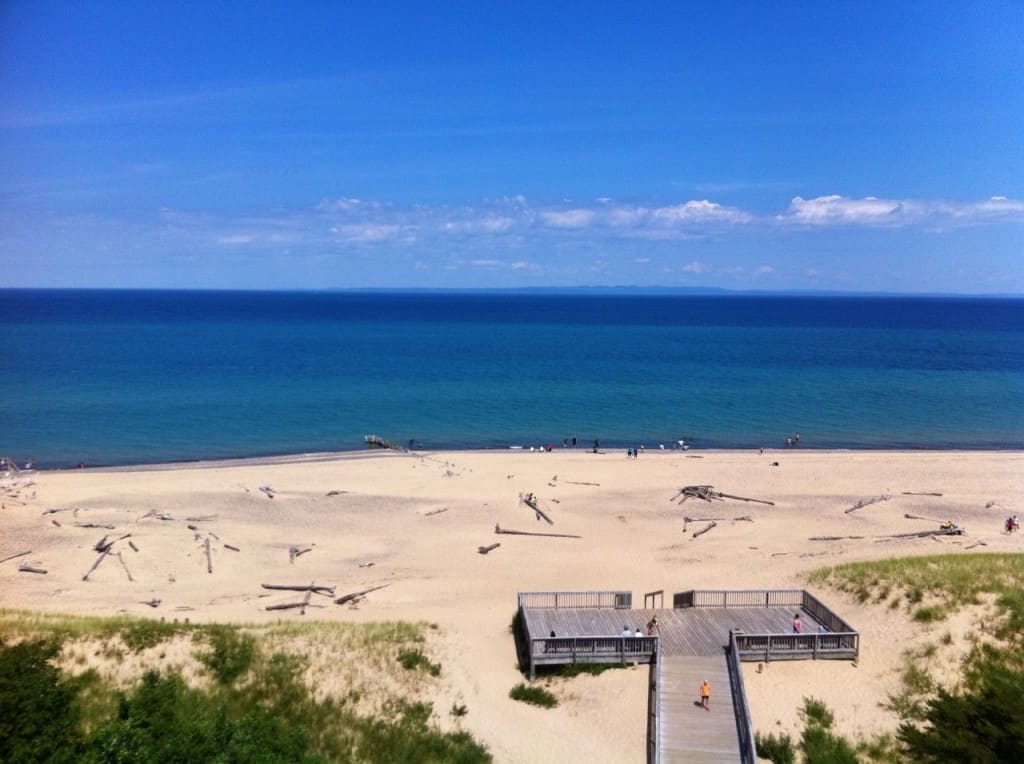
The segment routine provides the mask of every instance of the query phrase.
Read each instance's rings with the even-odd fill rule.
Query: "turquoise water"
[[[1024,300],[1003,299],[505,294],[158,292],[0,290],[0,317],[4,331],[0,408],[0,454],[49,466],[136,463],[358,449],[369,432],[403,443],[412,438],[428,448],[558,444],[575,436],[583,446],[598,438],[605,447],[667,444],[684,435],[695,447],[781,446],[788,435],[799,431],[804,448],[1024,448]]]

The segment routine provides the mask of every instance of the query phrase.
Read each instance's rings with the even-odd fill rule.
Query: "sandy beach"
[[[432,651],[444,667],[434,707],[463,703],[470,711],[460,724],[489,747],[498,761],[642,761],[647,674],[644,667],[555,682],[561,706],[544,711],[508,699],[508,689],[521,680],[509,627],[519,590],[629,589],[637,602],[645,591],[702,588],[803,588],[809,570],[836,563],[909,555],[1024,551],[1024,536],[1002,533],[1005,517],[1024,508],[1024,454],[1016,452],[647,451],[629,460],[623,450],[604,454],[558,449],[551,453],[520,451],[456,452],[372,452],[145,468],[23,473],[9,480],[0,517],[0,559],[30,549],[32,554],[0,564],[0,606],[48,612],[178,618],[199,622],[263,622],[289,619],[425,621],[439,625]],[[926,627],[912,622],[905,611],[856,602],[834,590],[813,590],[861,632],[861,659],[856,667],[839,661],[744,666],[755,725],[759,731],[794,731],[803,697],[820,697],[834,709],[840,733],[863,736],[895,729],[896,716],[881,706],[903,661],[895,643],[929,639]],[[354,607],[329,604],[300,616],[294,611],[267,612],[266,606],[295,600],[286,592],[266,592],[260,583],[310,583],[336,586],[339,594],[385,585]],[[117,559],[107,559],[84,581],[103,534],[128,535],[137,550],[123,549],[132,582]],[[740,501],[673,503],[680,487],[709,484],[721,492],[774,502],[774,506]],[[936,528],[942,519],[965,527],[965,536],[895,540],[878,537]],[[495,535],[495,528],[577,534],[581,539]],[[518,498],[531,491],[555,524],[540,523]],[[971,613],[940,625],[956,637],[971,628]],[[692,537],[707,522],[684,523],[684,518],[721,518],[709,532]],[[24,561],[48,571],[45,575],[18,572]],[[812,542],[812,536],[860,537]],[[477,548],[496,543],[501,546],[482,556]]]

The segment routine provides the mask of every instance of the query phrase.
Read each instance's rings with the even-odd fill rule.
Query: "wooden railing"
[[[819,659],[856,659],[859,651],[859,633],[852,632],[805,634],[757,634],[735,633],[734,638],[740,659],[745,661],[758,660],[768,661],[773,660]]]
[[[677,609],[691,607],[715,607],[719,608],[738,607],[746,608],[757,607],[801,607],[806,593],[802,590],[692,590],[678,593],[673,596],[673,607]]]
[[[803,594],[802,608],[816,620],[827,628],[829,632],[838,633],[851,633],[856,631],[846,622],[822,603],[818,599],[805,590]]]
[[[730,637],[727,655],[727,662],[730,675],[730,687],[739,736],[741,764],[756,764],[757,758],[755,736],[752,718],[746,696],[740,661],[739,650],[734,633],[730,629]]]
[[[632,593],[628,591],[573,591],[569,592],[519,592],[519,608],[587,608],[610,609],[632,609]]]
[[[659,764],[660,757],[659,740],[659,687],[661,683],[661,668],[662,662],[656,653],[651,662],[649,674],[647,731],[647,764]]]

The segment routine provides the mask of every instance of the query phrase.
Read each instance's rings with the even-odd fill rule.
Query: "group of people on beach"
[[[1020,525],[1019,518],[1016,514],[1007,518],[1005,524],[1005,533],[1011,534],[1020,530]]]

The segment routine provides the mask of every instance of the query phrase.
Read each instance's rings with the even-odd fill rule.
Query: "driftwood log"
[[[927,496],[941,497],[944,494],[940,492],[919,492],[905,491],[901,493],[904,495]]]
[[[310,592],[334,597],[336,587],[332,586],[323,586],[313,583],[309,585],[292,585],[270,584],[261,584],[262,588],[270,590],[280,590]]]
[[[262,485],[264,486],[259,486],[259,490],[266,495],[271,499],[274,499],[276,491],[268,485]]]
[[[222,545],[227,549],[232,550],[230,551],[240,552],[240,548],[237,547],[229,544],[224,543],[226,544]]]
[[[117,552],[116,554],[130,582],[133,582],[134,580],[127,565],[124,560],[121,552]]]
[[[26,551],[11,555],[0,560],[0,564],[4,562],[31,554],[31,550]]]
[[[205,552],[207,560],[208,573],[212,575],[212,567],[211,546],[209,537],[207,537],[204,544],[205,548]]]
[[[47,570],[29,565],[26,563],[22,563],[19,567],[19,572],[25,572],[39,574],[46,574],[49,572]]]
[[[693,533],[692,538],[695,539],[704,534],[708,532],[717,526],[717,522],[712,521],[709,525],[702,529]]]
[[[539,520],[543,518],[550,525],[554,525],[553,521],[544,511],[539,508],[536,498],[529,495],[520,494],[520,501],[525,504],[536,513],[537,519]]]
[[[877,497],[858,501],[856,504],[844,510],[845,515],[876,503],[884,502],[889,500],[893,497],[887,494],[883,494]]]
[[[300,556],[312,550],[312,547],[303,548],[301,549],[296,546],[291,546],[289,549],[290,563],[293,564],[295,559]]]
[[[424,516],[431,516],[439,514],[448,511],[448,506],[443,508],[434,510],[424,513]]]
[[[567,484],[576,485],[591,486],[600,487],[600,483],[581,481],[563,481]]]
[[[678,499],[680,504],[691,498],[696,498],[708,501],[730,499],[763,504],[771,506],[776,505],[772,501],[757,499],[729,494],[717,491],[710,485],[694,485],[681,488],[672,500]]]
[[[82,579],[83,581],[87,581],[90,576],[110,552],[110,546],[103,550]]]
[[[362,598],[367,594],[377,590],[385,588],[391,584],[383,584],[360,591],[346,594],[336,599],[335,603],[340,605],[356,601]]]
[[[162,601],[155,598],[148,601],[139,602],[140,604],[144,604],[149,606],[155,608],[159,607]]]
[[[809,537],[809,541],[827,541],[850,540],[857,540],[864,539],[864,536],[856,535],[851,536],[821,536]]]
[[[478,546],[478,554],[485,555],[497,548],[500,547],[500,543],[496,543],[485,546]]]
[[[543,537],[570,538],[581,538],[583,537],[575,534],[556,533],[527,532],[508,529],[502,529],[499,525],[495,525],[495,534],[519,535]]]

